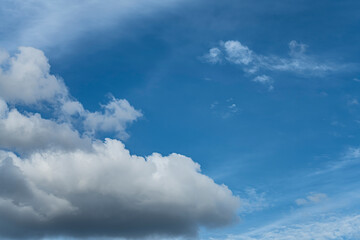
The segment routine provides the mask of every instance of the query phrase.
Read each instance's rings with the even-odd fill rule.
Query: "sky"
[[[1,0],[0,5],[0,239],[44,239],[48,240],[103,239],[296,240],[346,240],[360,239],[360,46],[360,2],[353,0],[281,0],[277,1],[253,0],[120,0],[71,0]]]

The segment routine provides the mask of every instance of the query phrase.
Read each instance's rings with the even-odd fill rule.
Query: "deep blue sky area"
[[[90,111],[96,111],[112,97],[125,99],[144,115],[127,127],[129,138],[123,141],[132,154],[144,156],[157,152],[163,155],[178,153],[188,156],[201,165],[202,172],[217,183],[226,185],[245,202],[238,211],[241,221],[224,228],[201,230],[199,237],[203,239],[285,239],[295,233],[294,223],[304,233],[303,237],[290,239],[360,239],[360,229],[341,235],[326,236],[318,230],[311,233],[310,228],[335,229],[342,233],[347,219],[359,217],[360,180],[358,176],[360,169],[360,47],[360,2],[355,0],[331,1],[290,0],[272,1],[258,0],[190,1],[178,1],[174,4],[145,14],[134,11],[123,18],[111,16],[99,28],[91,19],[94,9],[86,9],[77,17],[71,15],[70,22],[63,25],[37,25],[42,19],[33,19],[31,12],[40,12],[38,16],[47,15],[40,10],[27,9],[22,17],[3,9],[0,12],[0,19],[7,19],[5,24],[0,24],[0,47],[14,53],[18,46],[30,46],[43,50],[51,66],[51,73],[63,79],[71,95]],[[231,40],[250,50],[254,60],[249,63],[240,63],[230,57],[231,52],[226,47]],[[210,59],[209,51],[215,48],[220,51],[219,60]],[[306,49],[292,54],[290,41],[296,41],[297,47]],[[116,138],[116,134],[107,132],[97,135],[101,139],[108,137]],[[254,81],[257,76],[266,76],[267,80],[260,82]],[[106,10],[101,9],[98,18],[106,17]],[[251,66],[259,68],[254,73],[249,70]],[[329,68],[325,70],[316,67],[321,65]],[[61,7],[66,8],[61,1],[56,1]],[[236,59],[243,62],[241,53]],[[3,4],[11,8],[9,0]],[[36,30],[24,32],[27,28]]]

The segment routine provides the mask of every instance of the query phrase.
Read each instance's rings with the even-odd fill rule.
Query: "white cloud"
[[[118,138],[127,139],[126,127],[138,118],[142,116],[141,112],[135,109],[125,100],[121,100],[114,98],[106,105],[102,106],[105,112],[91,112],[85,109],[81,103],[71,98],[65,85],[61,80],[50,73],[50,66],[44,53],[40,50],[28,47],[20,47],[19,52],[14,57],[10,57],[5,51],[7,57],[4,62],[0,67],[0,97],[6,101],[14,104],[31,105],[40,104],[45,101],[51,103],[60,116],[61,120],[70,121],[76,119],[77,121],[81,120],[83,127],[87,134],[93,135],[99,132],[114,133]],[[21,128],[14,123],[5,122],[2,118],[4,133],[8,133],[5,129],[14,131],[18,129],[26,130],[30,135],[26,135],[20,139],[27,140],[26,136],[31,136],[31,140],[37,135],[40,139],[44,139],[42,136],[47,133],[42,127],[46,125],[48,130],[51,130],[50,124],[45,124],[47,120],[42,119],[36,114],[31,117],[21,115],[18,111],[13,111],[9,116],[14,118],[17,113],[17,119],[19,123],[23,120],[28,119],[28,123],[34,123]],[[65,124],[61,124],[61,131],[52,133],[48,136],[54,136],[53,141],[49,141],[49,144],[62,146],[67,142],[61,139],[65,132],[71,133],[70,127]],[[11,142],[11,137],[18,139],[19,133],[7,138],[7,142]],[[65,145],[73,145],[72,141]],[[57,140],[55,142],[55,136],[59,136]],[[62,134],[58,133],[63,130]],[[23,151],[24,144],[21,148]]]
[[[89,149],[91,141],[85,137],[80,137],[77,131],[73,130],[71,126],[65,123],[57,123],[51,120],[44,119],[37,113],[33,114],[29,113],[25,115],[20,113],[17,109],[8,110],[6,103],[0,99],[0,148],[3,148],[20,153],[25,153],[50,148],[56,148],[71,149],[84,148]]]
[[[7,54],[0,66],[0,96],[7,101],[11,102],[29,104],[34,104],[40,101],[54,101],[57,97],[61,97],[67,95],[67,90],[62,81],[49,73],[50,67],[48,61],[43,52],[37,49],[29,47],[20,47],[18,52],[15,56],[11,57]]]
[[[204,57],[203,57],[205,61],[213,64],[220,63],[222,62],[222,53],[220,49],[218,48],[211,48],[209,51],[209,53],[204,55]]]
[[[53,206],[57,210],[55,215],[48,216],[38,209],[39,200],[28,201],[24,198],[6,195],[6,198],[19,203],[11,205],[13,209],[8,209],[10,215],[17,214],[23,207],[27,207],[35,213],[30,222],[24,223],[16,219],[11,219],[13,226],[21,227],[28,236],[32,236],[34,228],[40,229],[43,234],[55,234],[59,232],[66,235],[79,234],[86,236],[91,235],[94,230],[99,234],[104,234],[112,232],[119,236],[145,236],[149,234],[186,234],[195,235],[198,225],[210,227],[220,226],[233,222],[236,218],[235,212],[239,205],[239,201],[226,186],[217,184],[210,178],[200,173],[200,166],[189,158],[178,154],[173,154],[165,156],[155,153],[145,158],[130,154],[120,141],[108,139],[104,142],[93,142],[93,151],[77,150],[48,150],[41,152],[35,152],[24,158],[20,158],[9,152],[0,152],[1,165],[6,165],[7,159],[11,158],[15,169],[23,174],[21,181],[43,191],[46,196],[55,196],[60,199],[59,206]],[[89,228],[83,233],[78,228],[85,224],[96,225],[95,229]],[[43,199],[45,206],[53,204],[53,198]],[[0,215],[0,222],[8,220],[6,216]],[[18,188],[17,193],[22,194],[22,190]],[[67,219],[67,224],[62,223],[63,219]],[[0,212],[4,210],[0,203]],[[6,236],[6,230],[0,233]],[[0,201],[4,197],[0,194]],[[39,220],[38,215],[43,217]]]
[[[84,122],[85,128],[89,131],[93,133],[100,131],[109,133],[110,132],[115,132],[117,136],[121,139],[125,139],[129,136],[125,131],[127,125],[134,121],[138,118],[142,116],[142,113],[132,107],[127,100],[123,99],[117,99],[113,98],[107,105],[102,106],[105,111],[103,113],[97,112],[86,112],[84,116],[85,118]]]
[[[71,121],[75,116],[75,119],[81,119],[86,135],[95,136],[97,132],[111,133],[115,133],[116,136],[121,139],[126,139],[130,136],[126,132],[126,127],[134,121],[141,117],[142,113],[134,108],[126,99],[117,99],[112,97],[110,101],[105,105],[101,105],[103,112],[95,111],[97,112],[91,112],[85,109],[79,101],[68,100],[63,103],[61,109],[61,114],[65,114],[62,117]]]
[[[102,106],[103,111],[91,112],[85,109],[81,103],[69,95],[65,85],[49,72],[50,67],[44,54],[39,50],[31,48],[20,48],[20,53],[14,57],[5,57],[9,62],[8,68],[2,65],[0,84],[15,94],[0,90],[0,205],[0,238],[30,238],[39,239],[45,237],[67,236],[74,237],[122,237],[135,238],[153,236],[195,236],[200,226],[207,227],[220,227],[237,221],[236,213],[239,206],[239,199],[224,185],[217,184],[210,178],[200,173],[200,166],[191,159],[179,154],[165,156],[155,153],[145,158],[131,154],[119,140],[111,139],[102,140],[96,139],[96,133],[103,132],[116,135],[121,138],[126,137],[126,126],[143,115],[126,100],[112,98],[108,104]],[[44,119],[36,110],[45,106],[52,111],[53,118]],[[27,105],[28,112],[23,111],[17,105]],[[234,111],[236,105],[229,103],[229,110]]]
[[[241,44],[240,42],[236,41],[226,41],[223,45],[226,52],[226,59],[230,62],[237,64],[242,64],[247,65],[251,62],[253,61],[253,53],[248,47]]]
[[[42,48],[63,45],[75,40],[86,34],[109,29],[116,27],[117,31],[121,31],[125,33],[125,28],[128,27],[133,20],[149,17],[164,10],[169,10],[177,6],[181,3],[190,2],[186,0],[139,0],[135,1],[129,0],[124,0],[120,1],[114,0],[102,1],[98,0],[86,1],[79,0],[67,1],[53,0],[55,1],[39,0],[32,0],[31,2],[19,0],[14,0],[10,1],[4,1],[0,6],[0,10],[6,13],[0,19],[5,26],[12,26],[12,31],[7,34],[1,41],[1,45],[10,48],[14,46],[24,45],[38,47]]]
[[[273,84],[273,79],[266,75],[259,75],[261,76],[256,76],[252,81],[260,83],[267,86],[269,91],[272,91],[274,89]]]
[[[296,42],[294,40],[289,43],[289,57],[282,57],[274,55],[264,55],[258,54],[241,43],[241,42],[233,40],[222,42],[220,42],[219,47],[212,48],[213,54],[207,54],[203,56],[212,64],[219,63],[225,60],[230,63],[240,66],[244,72],[251,75],[266,72],[289,72],[302,75],[314,75],[321,76],[329,72],[336,71],[344,67],[337,64],[333,64],[329,62],[321,61],[317,60],[314,56],[307,55],[306,52],[308,46],[304,44]],[[267,75],[262,74],[255,78],[257,82],[267,82],[268,85],[269,81],[262,77]],[[273,86],[269,84],[269,89],[273,89]]]

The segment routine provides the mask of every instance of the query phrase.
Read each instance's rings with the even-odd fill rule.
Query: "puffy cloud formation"
[[[246,46],[242,45],[240,42],[236,41],[226,41],[223,45],[226,52],[227,57],[225,58],[230,62],[232,62],[236,64],[242,64],[247,65],[251,62],[253,61],[253,54],[251,50]]]
[[[103,106],[104,111],[103,113],[97,112],[91,113],[93,112],[86,112],[85,117],[85,128],[93,132],[97,131],[110,132],[115,131],[118,137],[122,139],[129,137],[125,131],[127,124],[133,122],[138,118],[142,116],[142,114],[131,106],[128,101],[124,99],[120,100],[113,98],[107,105]]]
[[[55,107],[59,109],[62,118],[67,118],[76,115],[75,117],[81,117],[83,127],[87,134],[94,134],[98,132],[114,132],[117,137],[124,139],[129,137],[125,130],[126,126],[142,116],[140,112],[132,107],[126,100],[117,99],[113,97],[107,105],[103,106],[105,112],[91,112],[85,109],[81,103],[75,100],[72,100],[65,85],[61,80],[50,73],[50,66],[46,57],[42,51],[31,47],[20,47],[18,52],[15,56],[11,57],[6,52],[2,52],[5,57],[0,64],[0,97],[6,101],[14,104],[29,105],[38,105],[44,102],[50,103]],[[28,134],[32,135],[31,140],[45,141],[49,144],[55,145],[68,142],[60,137],[65,135],[78,133],[70,133],[70,127],[65,124],[57,124],[43,119],[37,114],[27,114],[30,116],[24,116],[13,110],[4,118],[0,119],[2,134],[7,134],[9,128],[17,129],[20,135],[22,130],[20,124],[27,124],[31,123],[33,127],[31,131],[26,132],[22,142],[26,141]],[[55,130],[49,134],[55,138],[48,137],[47,139],[41,138],[41,134],[47,134],[43,127]],[[71,141],[66,145],[80,145]],[[6,142],[12,142],[11,139],[6,139]],[[2,102],[0,107],[7,103]],[[13,138],[17,136],[9,136]]]
[[[42,100],[52,101],[58,96],[67,95],[67,90],[62,81],[49,73],[50,67],[48,61],[43,52],[37,49],[29,47],[20,47],[19,52],[15,56],[11,57],[6,53],[2,53],[5,57],[0,58],[0,96],[7,101],[12,102],[18,102],[28,104],[34,104]]]
[[[142,115],[130,105],[128,101],[112,98],[108,104],[102,106],[103,111],[90,112],[70,96],[62,82],[49,73],[49,66],[42,52],[32,48],[21,48],[19,53],[11,59],[10,64],[1,66],[0,84],[21,92],[22,84],[30,80],[30,90],[24,95],[7,95],[0,92],[0,205],[0,238],[35,238],[63,236],[76,237],[119,237],[138,238],[154,236],[176,237],[181,236],[195,236],[200,226],[209,227],[219,227],[236,221],[239,199],[224,185],[218,185],[210,178],[201,173],[199,165],[189,158],[175,153],[165,157],[157,153],[145,157],[131,155],[122,142],[115,139],[100,140],[95,138],[95,132],[100,131],[111,133],[123,138],[127,125]],[[53,119],[45,119],[39,113],[22,111],[17,105],[25,105],[31,109],[35,102],[38,106],[44,103],[53,108]],[[26,59],[25,63],[16,67],[11,62]],[[28,74],[16,74],[17,69]],[[75,129],[80,121],[80,130]]]
[[[85,136],[81,138],[77,131],[73,130],[69,124],[63,123],[58,123],[47,119],[43,119],[40,114],[36,113],[34,114],[30,113],[26,115],[21,113],[16,109],[9,110],[5,102],[0,99],[0,147],[23,154],[44,149],[52,148],[52,149],[56,148],[71,149],[84,148],[91,149],[91,140]]]
[[[92,112],[85,110],[81,103],[77,101],[66,100],[63,104],[61,110],[65,118],[78,117],[82,118],[84,129],[88,135],[94,136],[98,132],[102,132],[109,133],[114,132],[116,136],[121,139],[126,139],[130,136],[126,132],[127,125],[138,119],[138,118],[142,116],[141,112],[133,108],[130,104],[126,99],[117,99],[113,97],[108,104],[100,106],[103,108],[103,112],[95,111],[97,112]]]
[[[145,158],[130,155],[122,143],[117,140],[108,139],[104,142],[93,143],[93,151],[77,150],[73,151],[59,150],[48,150],[34,153],[26,158],[20,158],[9,152],[1,152],[1,168],[15,176],[6,177],[5,186],[10,191],[0,195],[0,212],[7,212],[0,216],[0,222],[7,222],[0,231],[3,236],[12,237],[30,236],[37,237],[60,234],[71,236],[113,236],[140,237],[153,234],[168,235],[195,235],[198,225],[213,227],[225,225],[235,220],[234,213],[238,206],[238,200],[226,186],[215,184],[212,179],[200,173],[200,167],[189,158],[178,154],[174,154],[164,157],[156,153]],[[10,186],[16,184],[20,186],[15,188]],[[17,228],[23,229],[20,234]],[[7,226],[15,231],[9,231]]]

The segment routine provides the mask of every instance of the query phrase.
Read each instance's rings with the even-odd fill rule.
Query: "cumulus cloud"
[[[103,112],[86,112],[85,115],[84,125],[87,130],[93,133],[100,131],[109,133],[110,132],[116,132],[116,135],[121,139],[125,139],[129,136],[125,131],[127,125],[142,116],[142,113],[131,106],[127,100],[123,99],[118,99],[112,98],[112,100],[107,104],[103,106]]]
[[[103,112],[91,112],[85,109],[82,104],[71,97],[63,81],[50,73],[50,66],[46,57],[42,51],[31,47],[20,47],[18,52],[12,58],[8,53],[4,52],[5,58],[0,66],[0,97],[7,102],[14,104],[28,105],[40,105],[44,102],[50,103],[61,119],[71,121],[75,119],[77,122],[81,121],[83,131],[87,134],[93,135],[100,132],[114,132],[116,137],[123,139],[129,138],[125,127],[143,115],[137,110],[129,104],[127,100],[112,98],[110,102],[103,106]],[[6,119],[2,118],[1,123],[2,133],[7,134],[9,129],[17,129],[19,133],[15,135],[7,137],[6,143],[10,144],[12,138],[19,139],[14,142],[19,142],[20,132],[26,130],[21,138],[23,143],[27,139],[38,139],[38,142],[45,141],[54,146],[74,145],[78,146],[83,144],[75,144],[75,142],[67,142],[63,137],[68,134],[75,134],[70,131],[71,126],[65,123],[59,124],[42,119],[40,115],[36,114],[25,116],[14,110],[7,115]],[[5,109],[2,105],[7,104],[0,100],[0,108]],[[21,144],[16,146],[22,150],[25,145]],[[43,138],[47,133],[49,135],[47,141]],[[21,127],[19,123],[25,123]],[[53,127],[54,131],[50,131]]]
[[[120,237],[137,238],[155,236],[177,237],[182,236],[196,236],[199,227],[221,227],[237,220],[236,212],[239,207],[239,199],[224,185],[216,184],[212,179],[201,173],[200,166],[188,157],[173,153],[166,157],[156,152],[146,157],[131,155],[122,142],[115,139],[96,139],[96,133],[101,132],[115,135],[119,138],[126,137],[126,126],[143,115],[124,99],[111,98],[108,104],[102,105],[102,110],[91,112],[69,94],[65,85],[57,78],[50,74],[50,67],[44,54],[39,50],[31,48],[20,48],[19,53],[11,58],[7,53],[1,69],[0,84],[15,92],[13,96],[0,89],[0,238],[36,238],[64,236],[81,238],[90,237]],[[43,104],[52,109],[52,118],[44,118],[36,110]],[[17,106],[27,106],[26,112]],[[30,88],[23,91],[23,84]]]
[[[2,229],[0,235],[13,237],[20,235],[38,237],[60,234],[72,236],[112,236],[141,237],[153,234],[168,235],[187,235],[192,236],[196,234],[198,225],[210,227],[217,227],[233,222],[236,218],[235,214],[239,201],[226,186],[217,184],[210,178],[200,173],[200,166],[189,158],[178,154],[173,154],[165,156],[155,153],[145,158],[130,154],[120,141],[108,139],[103,143],[97,142],[93,144],[93,151],[77,150],[73,151],[57,150],[47,150],[40,153],[36,152],[25,158],[20,158],[9,152],[1,152],[1,164],[7,169],[8,165],[18,173],[14,181],[25,186],[16,190],[15,196],[8,194],[4,197],[0,194],[0,199],[7,200],[7,205],[11,205],[11,209],[7,209],[9,217],[0,215],[0,222],[7,221],[9,225],[23,229],[20,233]],[[41,190],[45,196],[43,205],[54,207],[54,214],[48,215],[37,208],[38,200],[29,201],[21,195],[29,195],[28,185]],[[30,220],[24,223],[19,219],[14,218],[25,206],[32,214],[27,216]],[[58,199],[58,203],[53,203],[54,195]],[[13,164],[9,164],[8,159],[12,159]],[[0,205],[0,212],[5,210]]]
[[[11,102],[29,104],[34,104],[40,101],[52,101],[58,97],[67,95],[67,90],[62,81],[49,73],[50,67],[48,61],[43,52],[37,49],[29,47],[20,47],[18,53],[11,57],[6,53],[5,57],[0,62],[0,96],[7,101]]]
[[[61,110],[62,117],[71,121],[74,118],[78,120],[80,118],[82,122],[83,127],[87,135],[95,136],[99,132],[110,133],[114,133],[117,138],[125,140],[130,136],[126,132],[126,127],[134,121],[141,117],[142,113],[134,108],[126,99],[117,99],[112,97],[110,101],[105,105],[101,105],[103,111],[99,111],[91,112],[85,109],[81,103],[77,101],[69,100],[65,101],[62,105]]]
[[[66,123],[57,123],[51,120],[42,118],[40,114],[36,113],[21,114],[17,109],[9,110],[5,102],[0,99],[0,148],[6,149],[24,154],[34,151],[38,151],[42,149],[53,148],[75,149],[80,148],[85,148],[89,149],[91,141],[88,137],[81,137],[77,131],[72,129],[70,125]]]

